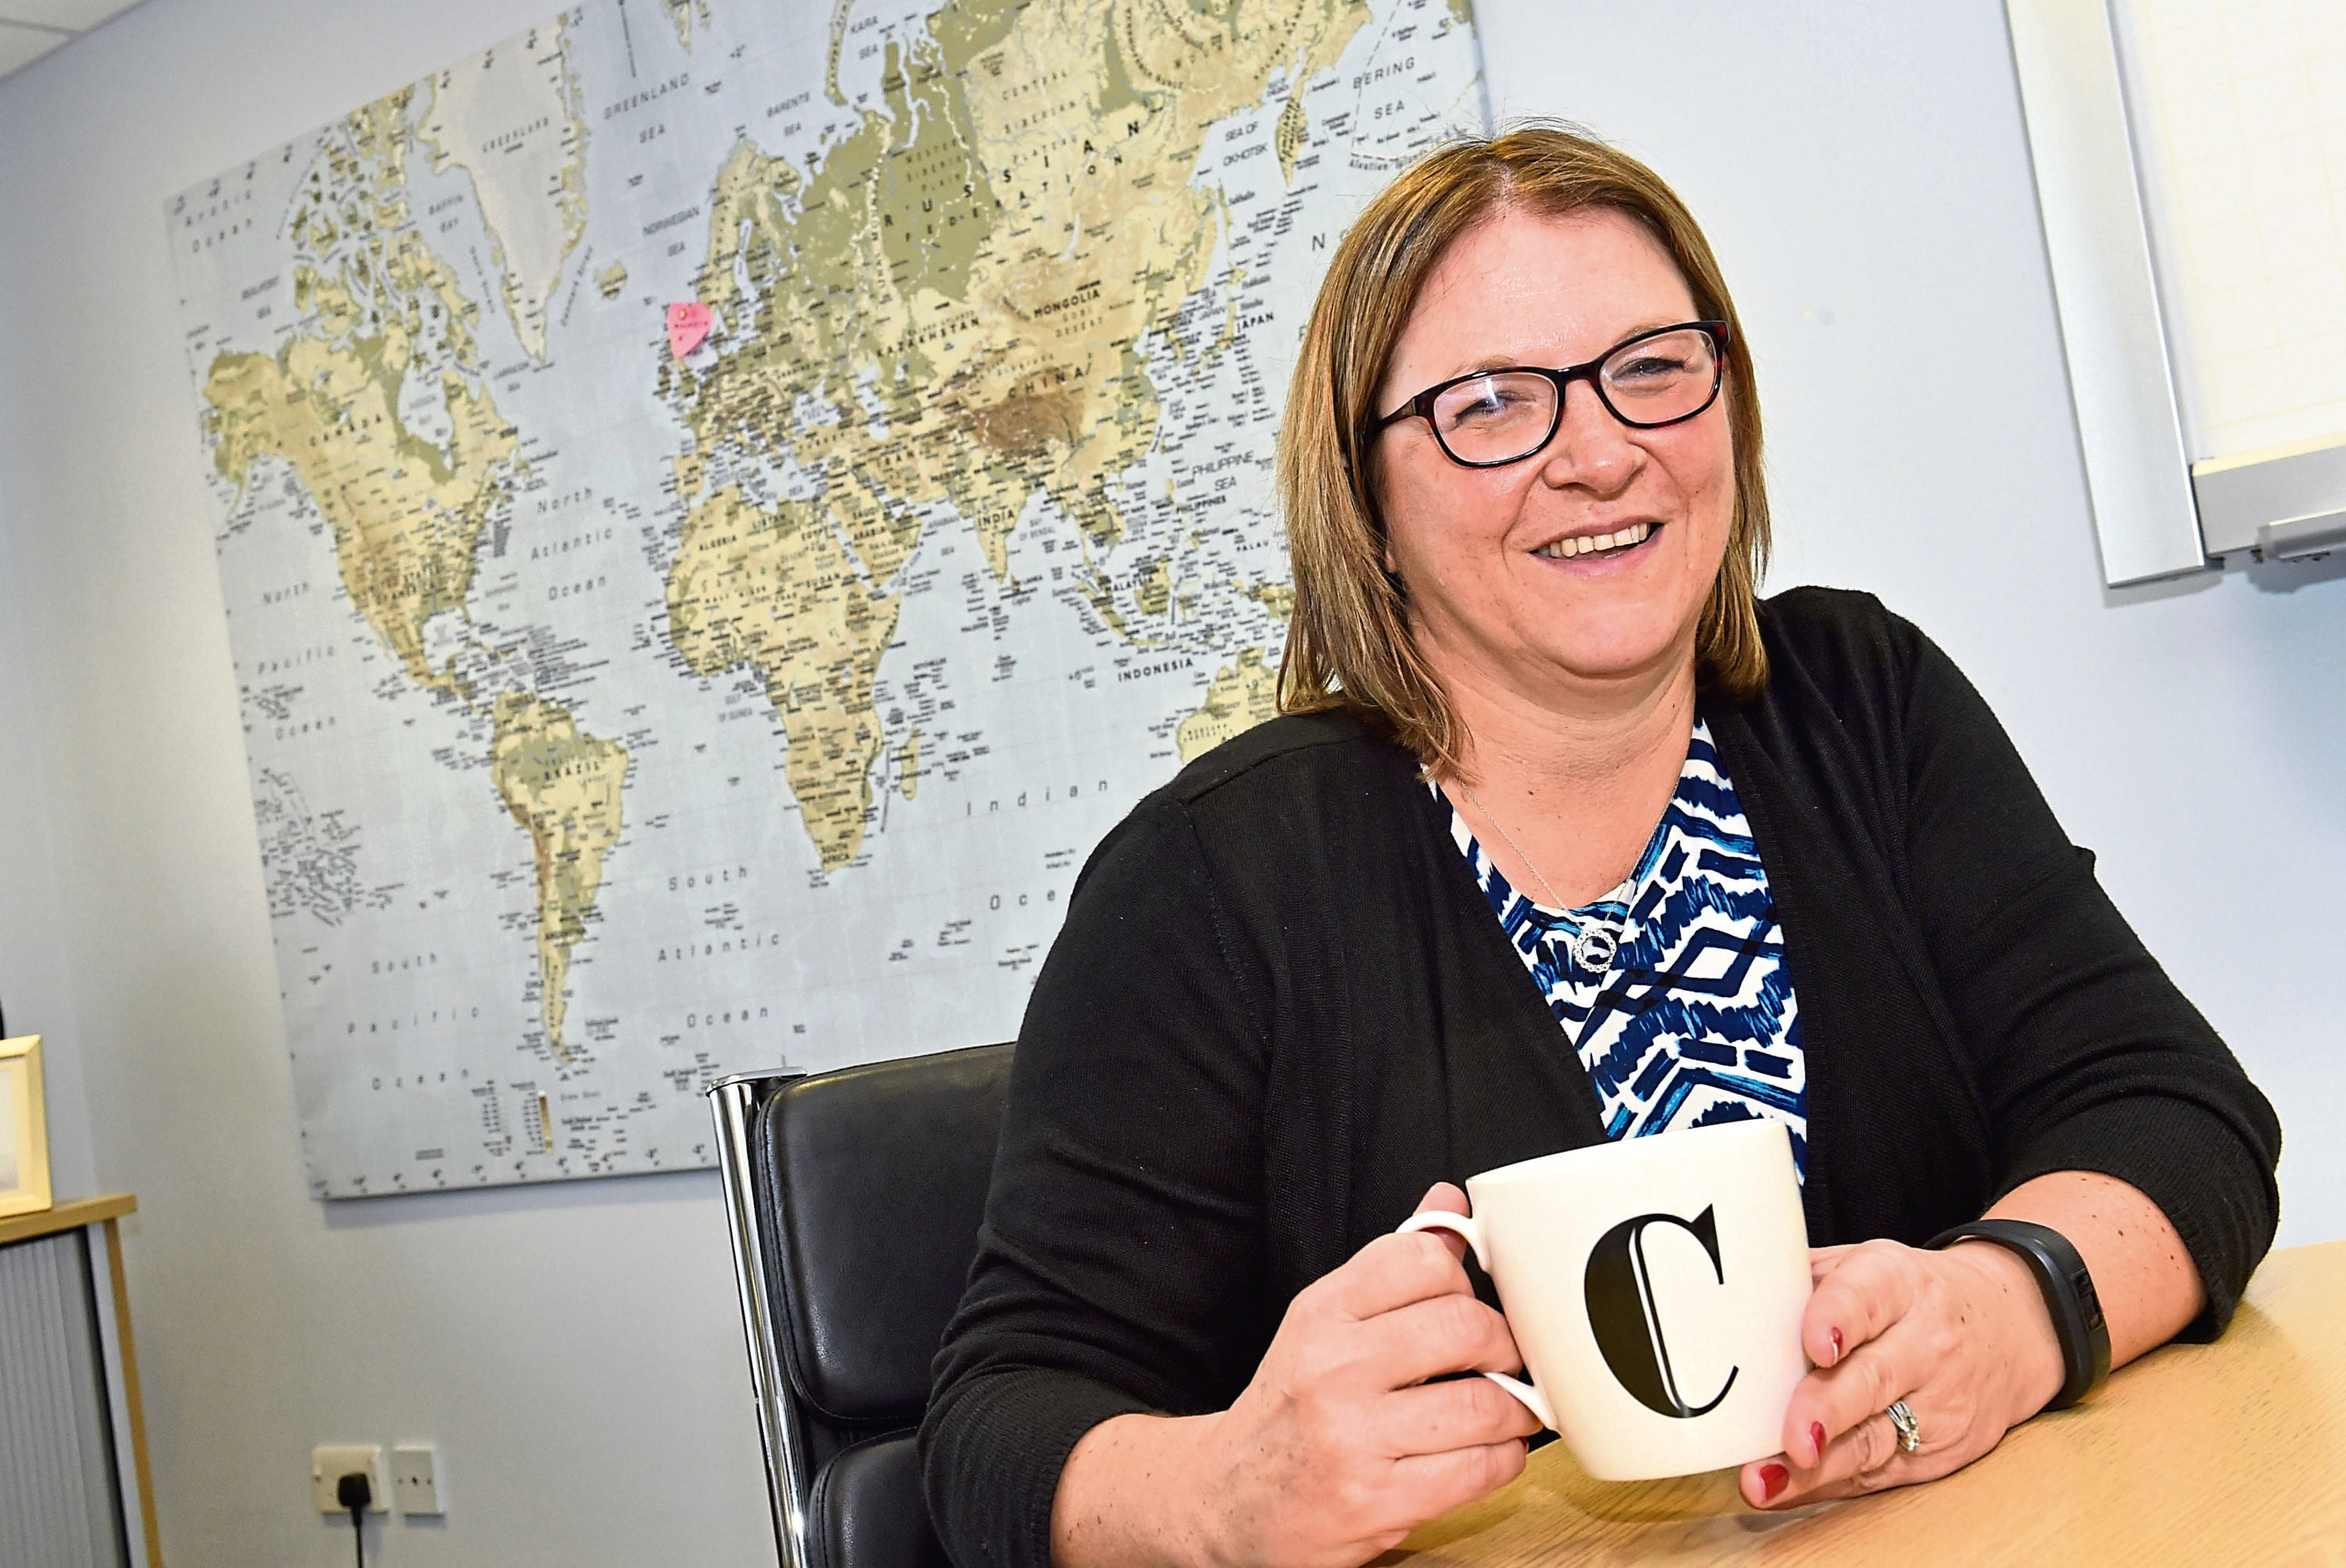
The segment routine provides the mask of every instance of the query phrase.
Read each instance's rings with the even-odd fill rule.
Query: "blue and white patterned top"
[[[1605,898],[1568,911],[1549,911],[1511,887],[1452,806],[1452,837],[1597,1089],[1607,1135],[1616,1138],[1766,1115],[1789,1124],[1797,1167],[1805,1175],[1805,1072],[1797,1005],[1775,905],[1746,818],[1704,721],[1697,720],[1676,791],[1632,875]]]

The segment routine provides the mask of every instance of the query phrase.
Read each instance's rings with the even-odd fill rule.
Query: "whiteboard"
[[[2008,0],[2009,17],[2106,579],[2113,586],[2202,570],[2236,552],[2290,559],[2346,545],[2346,6],[2320,0]]]
[[[2150,228],[2170,318],[2179,390],[2194,461],[2246,459],[2313,441],[2346,441],[2346,6],[2331,0],[2131,0],[2115,12]]]

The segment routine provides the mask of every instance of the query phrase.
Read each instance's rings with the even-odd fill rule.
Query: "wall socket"
[[[386,1512],[389,1505],[389,1489],[385,1486],[382,1448],[378,1445],[328,1445],[312,1449],[312,1482],[313,1504],[321,1513],[341,1514],[348,1512],[338,1498],[338,1483],[343,1475],[355,1471],[366,1474],[372,1493],[368,1512]]]
[[[391,1457],[392,1485],[402,1516],[437,1515],[444,1513],[436,1481],[436,1451],[433,1445],[401,1445],[393,1447]]]

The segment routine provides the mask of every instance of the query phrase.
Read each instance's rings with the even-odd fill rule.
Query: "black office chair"
[[[961,1296],[976,1244],[1006,1089],[1013,1046],[1001,1044],[808,1074],[755,1074],[728,1077],[709,1088],[780,1553],[786,1568],[944,1568],[948,1562],[932,1530],[922,1491],[914,1436],[928,1397],[930,1363]]]

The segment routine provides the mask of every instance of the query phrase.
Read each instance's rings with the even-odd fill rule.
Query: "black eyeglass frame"
[[[1721,389],[1732,335],[1729,324],[1722,321],[1695,321],[1653,329],[1617,342],[1593,360],[1567,367],[1510,366],[1492,367],[1454,377],[1423,391],[1400,408],[1376,421],[1372,435],[1409,417],[1423,417],[1443,455],[1460,466],[1477,469],[1497,468],[1525,461],[1546,448],[1559,430],[1569,386],[1574,381],[1586,380],[1605,410],[1623,426],[1643,430],[1666,428],[1699,416],[1715,403]],[[1549,426],[1539,441],[1518,456],[1478,462],[1459,457],[1449,448],[1433,417],[1435,399],[1452,388],[1487,377],[1514,373],[1535,374],[1546,378],[1556,387],[1556,398]],[[1688,330],[1700,331],[1713,341],[1714,382],[1708,396],[1692,411],[1666,420],[1645,422],[1626,417],[1606,394],[1600,374],[1603,366],[1625,350],[1655,338]]]

